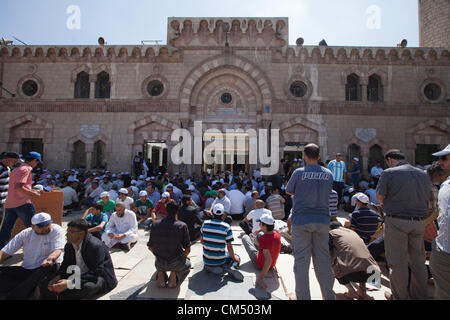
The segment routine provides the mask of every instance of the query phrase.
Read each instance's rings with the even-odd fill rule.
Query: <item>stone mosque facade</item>
[[[401,149],[412,164],[426,164],[433,160],[429,154],[450,144],[450,0],[419,0],[420,47],[357,47],[288,45],[288,18],[168,18],[167,45],[109,46],[2,46],[0,50],[0,80],[5,90],[0,90],[0,149],[25,153],[32,150],[42,152],[46,167],[51,169],[84,168],[88,169],[103,168],[114,171],[130,171],[132,159],[139,151],[156,166],[166,163],[170,172],[199,173],[208,168],[215,170],[251,170],[261,165],[249,163],[248,148],[244,148],[246,164],[205,165],[174,164],[169,155],[178,142],[170,141],[173,130],[184,128],[193,134],[195,121],[201,121],[203,132],[214,127],[224,133],[227,129],[279,129],[279,157],[288,159],[300,158],[305,144],[312,142],[320,146],[323,160],[334,159],[336,152],[342,152],[348,165],[353,157],[359,157],[365,173],[391,148]]]

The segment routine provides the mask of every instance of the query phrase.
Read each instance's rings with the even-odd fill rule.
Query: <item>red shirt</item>
[[[19,167],[13,170],[10,175],[9,184],[8,194],[5,205],[5,208],[16,208],[26,204],[32,204],[31,197],[15,189],[16,184],[23,183],[25,187],[30,190],[32,189],[32,177],[31,173],[33,169],[30,165],[26,163],[22,163]]]
[[[262,251],[264,249],[269,249],[272,261],[270,268],[271,270],[275,265],[277,260],[280,252],[281,246],[281,237],[279,232],[273,230],[273,234],[265,234],[258,238],[258,242],[259,250],[255,262],[257,268],[262,269],[264,265],[265,259],[264,255]]]
[[[173,199],[169,199],[166,203],[165,205],[162,201],[163,200],[159,200],[156,205],[154,209],[153,210],[154,213],[159,213],[164,215],[167,216],[166,205],[168,202],[172,200]]]

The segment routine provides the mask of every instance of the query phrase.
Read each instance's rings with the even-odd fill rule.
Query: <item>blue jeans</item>
[[[0,248],[3,248],[9,241],[12,235],[13,230],[16,222],[19,217],[28,229],[31,225],[31,218],[36,212],[34,205],[30,204],[26,204],[19,207],[13,208],[6,208],[5,214],[2,225],[0,231]]]

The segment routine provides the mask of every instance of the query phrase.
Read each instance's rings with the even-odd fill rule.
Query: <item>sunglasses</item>
[[[448,160],[447,159],[447,155],[443,156],[441,156],[440,155],[439,160],[444,161]]]

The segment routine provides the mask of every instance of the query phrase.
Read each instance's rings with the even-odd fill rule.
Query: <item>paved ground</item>
[[[136,245],[127,253],[115,249],[111,249],[111,255],[119,283],[114,290],[98,299],[103,300],[134,300],[157,299],[202,300],[288,300],[295,292],[295,280],[293,272],[293,266],[294,260],[292,254],[280,254],[275,270],[270,271],[264,282],[269,286],[267,291],[255,287],[256,278],[259,272],[252,264],[242,244],[241,238],[244,233],[237,224],[233,223],[232,229],[235,240],[233,244],[235,252],[241,257],[241,264],[240,271],[244,276],[244,282],[237,282],[229,276],[220,277],[209,274],[203,271],[202,252],[202,245],[198,241],[192,245],[190,256],[192,267],[187,279],[177,289],[159,289],[156,284],[156,270],[154,265],[155,259],[153,255],[146,246],[149,233],[139,228],[139,239]],[[389,281],[384,263],[380,263],[382,273],[381,289],[369,286],[368,294],[376,300],[385,300],[384,291],[390,292]],[[320,288],[315,276],[312,263],[310,269],[310,288],[312,300],[318,300],[322,299]],[[345,286],[340,285],[336,279],[334,289],[338,299],[345,299],[340,295],[346,291]],[[67,223],[74,218],[81,217],[81,212],[75,212],[63,218],[63,227],[67,229]],[[22,256],[20,252],[11,259],[4,265],[20,265]],[[347,214],[341,211],[338,219],[343,223],[346,219]],[[430,296],[434,287],[429,286]]]

